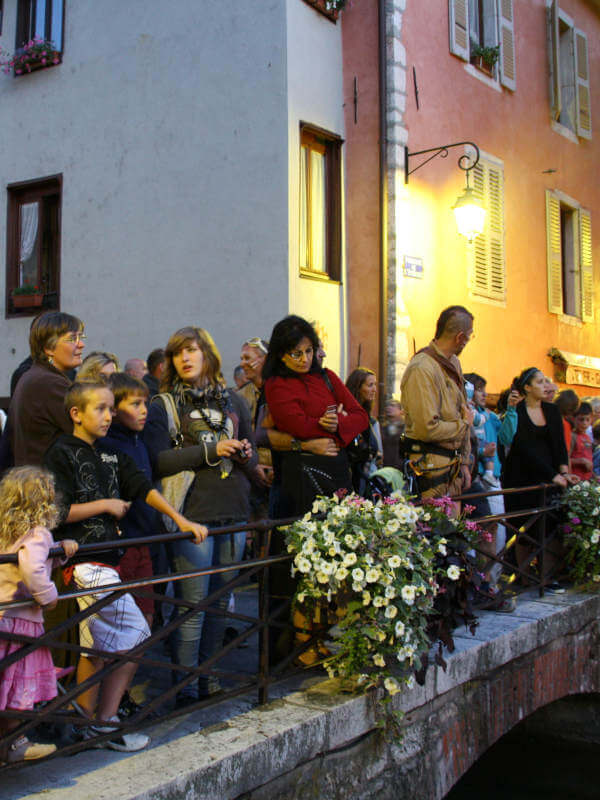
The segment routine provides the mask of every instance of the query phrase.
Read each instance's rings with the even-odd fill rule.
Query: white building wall
[[[61,273],[61,309],[78,315],[86,322],[89,349],[108,349],[125,360],[163,345],[174,329],[190,323],[208,328],[222,352],[227,381],[238,359],[241,340],[253,335],[268,335],[273,323],[288,311],[288,106],[286,94],[286,0],[246,0],[233,4],[215,0],[125,0],[66,0],[63,64],[20,77],[0,75],[0,264],[5,265],[6,184],[63,173]],[[30,318],[0,319],[0,395],[7,394],[10,374],[26,353]],[[14,50],[17,0],[5,0],[1,48]],[[297,113],[332,128],[324,110],[315,117],[308,87],[301,93],[295,77],[292,94],[300,94]],[[314,15],[300,0],[290,4]],[[0,271],[0,291],[4,289],[5,269]]]
[[[320,127],[340,136],[344,136],[344,105],[342,73],[341,19],[335,24],[307,4],[298,0],[287,0],[287,55],[289,147],[289,297],[290,311],[316,322],[323,336],[327,356],[326,365],[342,376],[346,371],[346,350],[345,257],[343,261],[341,285],[299,276],[299,221],[300,123],[304,122]]]

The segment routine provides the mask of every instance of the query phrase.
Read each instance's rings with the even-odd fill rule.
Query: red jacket
[[[369,426],[368,415],[333,371],[325,370],[329,378],[335,394],[331,392],[323,376],[317,373],[299,373],[292,377],[272,377],[265,382],[265,394],[269,410],[278,430],[288,433],[299,439],[306,439],[326,437],[333,438],[344,447]],[[318,419],[323,416],[328,406],[333,405],[338,406],[342,403],[345,413],[338,416],[338,427],[337,434],[332,434],[319,425]]]

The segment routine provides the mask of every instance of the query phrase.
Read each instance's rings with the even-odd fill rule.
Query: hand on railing
[[[190,532],[194,535],[194,544],[200,544],[208,537],[208,528],[205,526],[189,520],[181,515],[180,519],[176,520],[176,523],[182,532]]]
[[[65,539],[59,543],[62,547],[64,551],[65,557],[69,559],[73,557],[76,553],[79,547],[79,543],[74,540],[69,539]]]

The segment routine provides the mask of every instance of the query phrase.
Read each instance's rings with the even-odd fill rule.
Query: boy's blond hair
[[[90,400],[90,395],[94,392],[104,390],[112,391],[106,382],[97,382],[85,381],[83,382],[76,382],[71,385],[66,394],[64,400],[64,407],[69,415],[72,408],[76,408],[81,412],[85,411],[86,406]]]
[[[25,466],[11,469],[7,472],[0,483],[0,550],[5,551],[18,539],[37,525],[50,529],[55,527],[60,517],[55,502],[55,492],[54,479],[50,472],[41,468]]]

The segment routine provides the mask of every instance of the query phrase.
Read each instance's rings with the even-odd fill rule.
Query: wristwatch
[[[302,445],[301,441],[295,438],[293,438],[291,442],[291,450],[295,452],[302,452]]]

